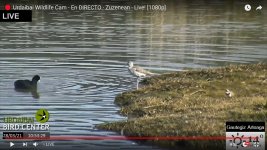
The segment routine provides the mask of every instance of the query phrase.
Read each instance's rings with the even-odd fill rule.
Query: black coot
[[[32,79],[32,81],[28,80],[18,80],[14,82],[15,89],[36,89],[37,85],[37,83],[40,79],[40,76],[39,75],[35,75]]]

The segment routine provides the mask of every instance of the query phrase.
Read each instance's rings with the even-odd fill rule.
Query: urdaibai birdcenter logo
[[[46,123],[49,119],[49,112],[45,109],[41,109],[37,110],[37,111],[35,115],[36,120],[41,123]]]
[[[4,119],[3,130],[8,131],[49,131],[49,124],[45,123],[48,122],[50,116],[49,112],[45,109],[38,109],[33,115],[32,117],[17,117],[19,116],[13,117],[12,116],[6,117]],[[39,123],[35,123],[35,121],[37,122]],[[34,117],[35,115],[35,119]]]

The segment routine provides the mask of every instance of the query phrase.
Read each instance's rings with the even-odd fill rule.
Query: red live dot
[[[11,5],[10,4],[6,4],[5,6],[5,10],[10,10],[11,9]]]

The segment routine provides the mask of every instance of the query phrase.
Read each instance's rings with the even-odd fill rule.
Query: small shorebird
[[[138,66],[134,65],[132,61],[129,61],[128,64],[128,69],[131,73],[137,77],[138,77],[137,80],[137,90],[138,88],[139,80],[144,77],[156,75],[157,74],[148,71]]]
[[[226,95],[227,96],[231,98],[234,94],[233,92],[228,89],[227,88],[225,93]]]

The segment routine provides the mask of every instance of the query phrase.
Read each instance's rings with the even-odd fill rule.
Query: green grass
[[[176,72],[148,78],[142,81],[143,87],[138,90],[126,92],[118,95],[115,100],[116,104],[121,107],[120,114],[128,116],[128,120],[124,121],[102,124],[96,126],[101,129],[111,130],[119,132],[123,129],[124,135],[131,136],[225,136],[225,121],[267,121],[267,64],[252,64],[250,65],[242,65],[230,66],[219,68],[200,70],[192,70],[184,72]],[[163,147],[174,148],[185,146],[189,148],[205,149],[215,147],[219,147],[225,150],[225,141],[218,141],[214,142],[206,141],[156,141],[146,141],[149,143],[156,144]],[[224,94],[227,88],[234,93],[234,97],[228,97]]]

